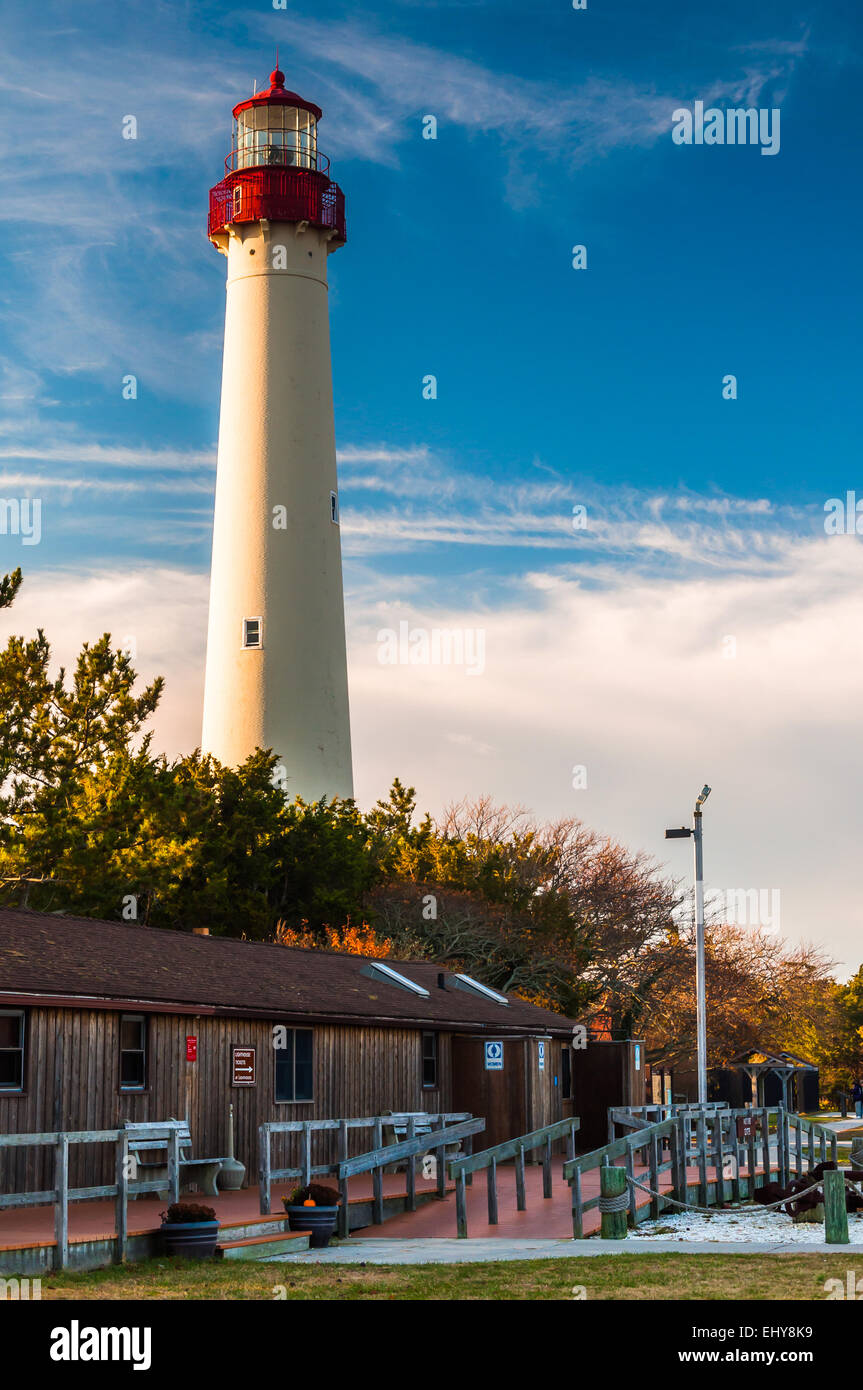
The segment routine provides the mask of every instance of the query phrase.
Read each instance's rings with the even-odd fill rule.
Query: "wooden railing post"
[[[435,1150],[437,1162],[436,1168],[437,1188],[437,1197],[443,1200],[446,1196],[446,1146],[442,1145]],[[445,1117],[441,1115],[438,1128],[443,1131],[446,1127]]]
[[[517,1204],[517,1211],[526,1211],[525,1176],[525,1152],[523,1147],[519,1146],[515,1161],[515,1169]]]
[[[600,1168],[600,1194],[603,1199],[617,1198],[626,1194],[627,1178],[625,1169],[611,1165],[606,1158]],[[601,1237],[605,1239],[624,1239],[627,1233],[627,1214],[625,1209],[611,1212],[601,1211]]]
[[[383,1166],[379,1164],[372,1169],[373,1183],[373,1223],[379,1225],[383,1223]],[[374,1141],[373,1146],[375,1150],[380,1150],[383,1146],[382,1118],[376,1117],[374,1124]]]
[[[473,1152],[473,1135],[468,1135],[464,1142],[465,1152],[466,1156],[472,1156]],[[472,1185],[473,1179],[473,1174],[472,1171],[466,1174],[466,1181],[467,1185]]]
[[[55,1195],[55,1218],[56,1268],[65,1269],[68,1264],[68,1201],[69,1179],[68,1169],[69,1149],[69,1142],[67,1133],[60,1133],[55,1148],[55,1175],[54,1179]]]
[[[493,1155],[487,1169],[487,1187],[488,1219],[489,1225],[498,1225],[497,1164]]]
[[[117,1195],[115,1199],[115,1226],[116,1234],[114,1255],[115,1263],[122,1264],[126,1261],[128,1234],[128,1190],[129,1168],[128,1132],[124,1132],[116,1142],[115,1153],[115,1181],[117,1188]]]
[[[311,1146],[311,1123],[307,1121],[303,1123],[302,1136],[301,1179],[301,1184],[304,1188],[310,1184],[312,1175]]]
[[[827,1244],[849,1244],[849,1235],[845,1189],[845,1176],[843,1170],[826,1170],[823,1175],[823,1184],[825,1219],[825,1239]]]
[[[717,1113],[713,1118],[714,1136],[714,1179],[716,1203],[720,1206],[724,1206],[725,1202],[724,1149],[723,1135],[722,1113]]]
[[[650,1137],[650,1146],[647,1152],[649,1162],[650,1180],[650,1185],[654,1192],[659,1192],[659,1141],[654,1133]],[[659,1216],[659,1198],[651,1196],[650,1201],[650,1213],[654,1220]]]
[[[413,1212],[417,1211],[416,1186],[416,1154],[410,1154],[407,1161],[406,1186],[406,1204],[409,1211]],[[416,1136],[416,1121],[412,1114],[408,1119],[406,1138],[412,1141]]]
[[[625,1159],[625,1175],[630,1179],[634,1178],[635,1154],[634,1145],[627,1136],[627,1145]],[[630,1182],[629,1187],[629,1213],[632,1224],[636,1225],[637,1202],[636,1189]]]
[[[708,1202],[707,1153],[707,1127],[705,1113],[702,1109],[698,1115],[696,1127],[698,1150],[699,1186],[699,1200],[701,1205],[706,1207]]]
[[[271,1149],[270,1132],[268,1124],[264,1124],[259,1127],[259,1198],[260,1214],[269,1216],[271,1212]]]
[[[550,1138],[546,1138],[543,1154],[542,1162],[543,1166],[543,1197],[549,1200],[552,1196],[552,1142]]]
[[[180,1142],[179,1127],[174,1124],[169,1131],[167,1151],[168,1167],[169,1201],[174,1204],[179,1201],[180,1189]]]
[[[468,1234],[466,1203],[465,1173],[460,1168],[456,1176],[456,1200],[457,1234],[458,1238],[467,1238]]]
[[[770,1147],[769,1109],[765,1107],[762,1111],[762,1163],[764,1171],[763,1185],[771,1182]]]
[[[583,1239],[583,1209],[582,1176],[581,1172],[578,1168],[573,1175],[571,1182],[571,1195],[573,1239],[579,1240]]]
[[[346,1238],[349,1234],[349,1179],[342,1176],[339,1180],[340,1202],[338,1218],[339,1237]],[[338,1137],[338,1158],[340,1162],[348,1158],[349,1149],[348,1128],[346,1120],[342,1119],[339,1124]]]

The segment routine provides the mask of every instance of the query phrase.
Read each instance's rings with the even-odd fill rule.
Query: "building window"
[[[339,512],[337,492],[331,490],[330,495],[330,501],[331,519],[333,523],[338,524],[339,522]]]
[[[561,1050],[561,1096],[563,1100],[571,1099],[571,1052],[568,1045],[564,1045]]]
[[[0,1092],[23,1091],[24,1077],[25,1014],[23,1010],[10,1010],[0,1009]]]
[[[243,619],[243,647],[247,649],[262,648],[262,617],[254,617]]]
[[[242,185],[238,184],[233,187],[233,214],[234,218],[239,217],[242,211]]]
[[[436,1089],[438,1085],[438,1035],[433,1032],[424,1032],[422,1036],[422,1084],[424,1089]]]
[[[137,1091],[145,1089],[147,1068],[146,1045],[146,1016],[138,1014],[123,1014],[120,1020],[120,1090],[125,1091]]]
[[[286,1029],[285,1047],[277,1048],[275,1052],[275,1102],[305,1102],[313,1100],[313,1029]]]

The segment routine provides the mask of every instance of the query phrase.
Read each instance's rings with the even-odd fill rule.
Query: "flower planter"
[[[290,1231],[311,1232],[310,1247],[315,1248],[327,1247],[335,1229],[339,1206],[300,1206],[286,1205]]]
[[[164,1251],[168,1255],[181,1255],[187,1257],[207,1258],[214,1256],[219,1232],[219,1220],[214,1221],[162,1223],[160,1230]]]

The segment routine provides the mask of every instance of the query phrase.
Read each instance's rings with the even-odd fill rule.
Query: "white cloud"
[[[461,601],[442,606],[434,580],[421,585],[414,573],[384,578],[348,565],[348,615],[352,716],[357,792],[361,804],[372,804],[396,774],[417,786],[421,806],[437,811],[453,797],[487,791],[502,800],[528,805],[542,818],[570,814],[665,859],[676,874],[690,873],[689,855],[663,841],[664,828],[687,820],[695,793],[706,779],[715,788],[706,815],[706,868],[710,886],[781,889],[783,934],[824,940],[849,970],[859,964],[859,787],[863,774],[859,719],[863,656],[857,637],[863,623],[863,549],[853,536],[790,543],[783,567],[758,573],[639,577],[608,565],[590,586],[573,570],[530,572],[504,586],[493,609],[472,602],[466,580]],[[207,588],[204,576],[176,568],[99,574],[33,574],[12,611],[0,615],[0,635],[45,626],[68,665],[81,642],[107,629],[137,638],[141,675],[167,674],[169,684],[157,724],[158,744],[177,754],[199,741]],[[470,678],[461,667],[380,666],[375,633],[403,619],[420,626],[480,628],[485,632],[485,671]],[[572,791],[572,767],[587,766],[588,789]],[[729,636],[736,641],[737,656],[726,658]]]

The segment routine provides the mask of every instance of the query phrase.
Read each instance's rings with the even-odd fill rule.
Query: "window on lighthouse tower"
[[[254,617],[243,619],[243,648],[247,649],[262,648],[262,621],[261,617]]]

